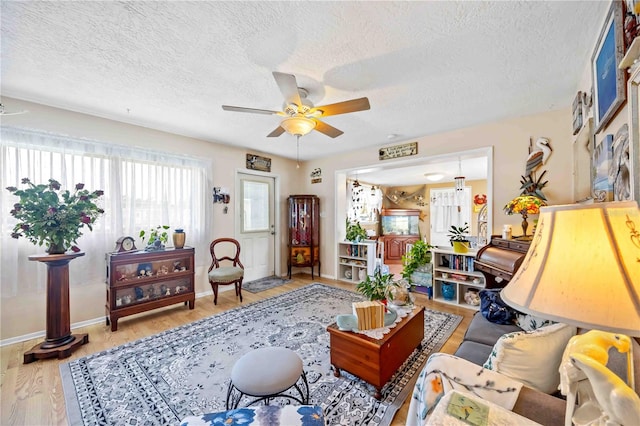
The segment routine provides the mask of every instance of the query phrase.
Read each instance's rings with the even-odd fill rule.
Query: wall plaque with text
[[[246,168],[248,169],[269,172],[271,171],[271,159],[269,158],[256,155],[252,154],[246,154]]]
[[[418,142],[412,142],[410,143],[382,148],[380,148],[379,153],[379,160],[384,160],[403,157],[412,155],[416,155],[418,152]]]

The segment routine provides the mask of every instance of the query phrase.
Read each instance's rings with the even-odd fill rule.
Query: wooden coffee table
[[[421,345],[424,335],[424,307],[415,307],[413,311],[379,340],[368,337],[363,334],[339,330],[335,322],[327,327],[330,337],[330,358],[336,378],[341,376],[340,369],[344,370],[358,377],[374,386],[376,390],[374,397],[380,400],[382,388],[414,350]]]

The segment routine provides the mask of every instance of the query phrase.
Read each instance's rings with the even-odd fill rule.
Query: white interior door
[[[275,219],[274,206],[275,202],[274,187],[274,178],[265,176],[239,173],[240,207],[239,239],[241,246],[241,260],[245,268],[244,282],[274,275],[275,271]]]
[[[430,244],[436,246],[450,247],[451,245],[447,236],[450,225],[461,226],[466,222],[469,226],[469,231],[471,231],[471,187],[465,187],[463,191],[456,191],[455,188],[435,188],[430,190]]]

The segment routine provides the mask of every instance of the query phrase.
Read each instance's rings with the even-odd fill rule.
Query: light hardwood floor
[[[59,364],[172,328],[237,307],[239,303],[233,291],[224,291],[219,294],[218,306],[213,305],[212,296],[196,299],[195,310],[190,310],[181,304],[121,319],[117,332],[111,332],[104,322],[72,331],[89,333],[90,342],[73,353],[71,357],[61,360],[56,359],[37,361],[27,365],[23,364],[23,354],[43,339],[30,340],[0,348],[0,384],[1,410],[0,425],[67,425],[65,406],[59,370]],[[460,343],[473,315],[473,310],[432,301],[421,294],[415,293],[417,305],[464,316],[463,320],[440,351],[452,354]],[[332,280],[320,278],[312,280],[310,275],[301,274],[294,276],[292,281],[282,286],[255,294],[243,291],[243,305],[286,292],[313,282],[320,282],[342,288],[353,289],[353,285]],[[408,399],[394,418],[392,425],[404,425],[409,404]]]

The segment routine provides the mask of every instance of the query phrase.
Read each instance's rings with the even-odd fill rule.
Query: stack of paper
[[[353,307],[354,315],[356,315],[358,322],[358,330],[366,330],[384,327],[384,319],[385,307],[380,301],[364,301],[362,302],[354,302]]]

